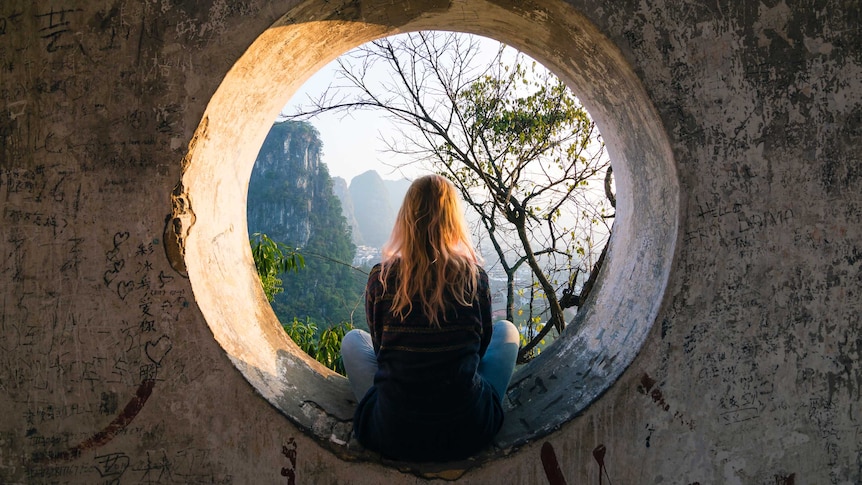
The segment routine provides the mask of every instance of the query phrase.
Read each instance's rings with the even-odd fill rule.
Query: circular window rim
[[[382,9],[371,0],[351,2],[351,8],[339,8],[322,0],[307,0],[285,10],[287,14],[257,37],[220,82],[189,145],[180,182],[173,194],[173,227],[196,300],[215,338],[235,366],[259,394],[302,429],[341,457],[372,459],[368,453],[350,443],[354,402],[345,379],[309,358],[285,335],[264,295],[251,258],[246,221],[247,189],[254,161],[273,120],[292,94],[315,72],[351,48],[380,37],[417,30],[453,30],[495,38],[532,56],[565,81],[578,95],[600,127],[613,163],[618,196],[614,229],[604,266],[592,293],[565,336],[515,373],[506,401],[507,419],[494,444],[479,462],[509,454],[512,449],[551,433],[577,416],[611,386],[629,366],[644,343],[662,303],[676,249],[679,224],[679,187],[672,153],[662,124],[639,79],[614,44],[583,16],[561,0],[536,0],[528,10],[510,3],[502,5],[479,0],[407,2],[402,8]]]

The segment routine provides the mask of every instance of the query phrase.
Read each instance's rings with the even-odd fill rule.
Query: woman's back
[[[356,329],[346,335],[342,347],[345,367],[355,395],[360,400],[354,418],[354,433],[362,444],[391,458],[415,461],[440,461],[466,458],[488,444],[501,426],[503,418],[501,402],[513,370],[519,336],[510,322],[491,323],[491,299],[487,274],[479,267],[454,186],[440,175],[431,175],[415,180],[408,190],[389,240],[384,247],[382,262],[372,269],[366,288],[366,312],[370,334]]]
[[[487,276],[480,268],[476,295],[470,306],[452,305],[439,318],[439,326],[430,325],[417,304],[403,319],[391,312],[392,295],[379,280],[380,265],[376,265],[370,274],[366,294],[367,317],[377,356],[378,370],[374,379],[374,391],[368,394],[358,406],[354,424],[357,437],[364,445],[395,458],[411,460],[439,460],[463,458],[487,444],[502,424],[502,411],[500,403],[493,390],[477,373],[478,365],[488,346],[492,331],[490,309],[491,302]],[[398,276],[397,267],[389,273],[386,287],[392,289]]]

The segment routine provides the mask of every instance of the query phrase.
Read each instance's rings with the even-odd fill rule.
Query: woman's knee
[[[493,324],[493,335],[496,336],[506,342],[516,343],[520,344],[520,335],[516,326],[511,322],[507,320],[499,320]]]
[[[341,349],[343,354],[361,353],[365,351],[365,347],[369,347],[371,344],[370,335],[362,329],[353,329],[348,332],[345,335],[342,339]]]

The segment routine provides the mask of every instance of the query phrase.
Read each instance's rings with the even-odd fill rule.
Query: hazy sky
[[[386,145],[381,141],[381,133],[392,132],[392,124],[382,117],[378,111],[370,110],[360,110],[350,114],[338,113],[325,113],[314,117],[308,121],[318,129],[323,143],[323,160],[329,168],[330,175],[342,177],[349,182],[353,177],[374,168],[384,179],[399,179],[404,177],[385,163],[394,164],[392,156],[385,152]],[[293,96],[282,112],[293,113],[296,105],[307,101],[310,94],[314,98],[329,85],[333,78],[337,65],[334,61],[317,73]]]

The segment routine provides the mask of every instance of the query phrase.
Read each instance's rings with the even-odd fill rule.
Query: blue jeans
[[[520,341],[520,337],[517,329],[512,323],[506,320],[501,320],[494,323],[492,337],[485,354],[480,361],[477,372],[491,385],[498,397],[502,400],[508,387],[515,365]],[[347,333],[342,341],[342,358],[352,391],[357,401],[361,400],[373,384],[374,375],[377,371],[377,360],[374,352],[370,334],[364,330],[354,329]]]

